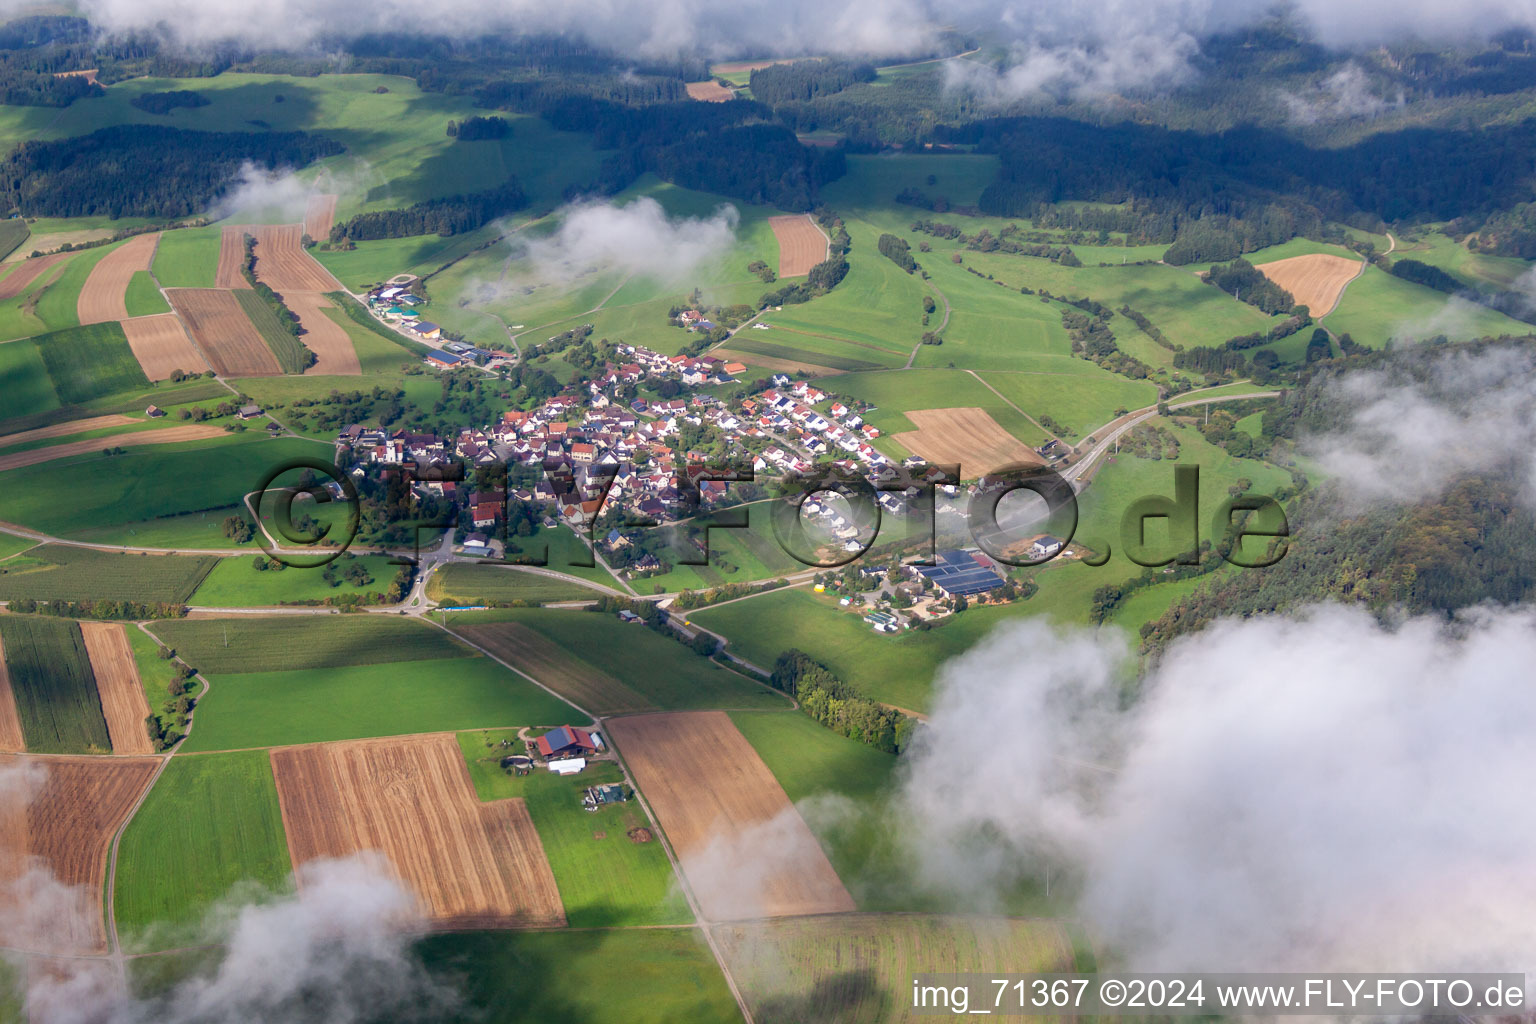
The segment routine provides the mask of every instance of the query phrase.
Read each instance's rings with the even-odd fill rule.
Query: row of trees
[[[528,204],[528,199],[515,178],[499,186],[479,192],[421,201],[403,209],[365,212],[332,227],[329,240],[334,243],[415,236],[434,233],[444,237],[476,229],[496,218],[523,208]]]
[[[916,725],[916,720],[863,696],[836,676],[829,668],[798,649],[789,649],[780,654],[775,662],[770,680],[774,687],[793,696],[807,715],[841,735],[889,753],[898,753],[908,746]]]
[[[809,60],[786,64],[778,64],[753,70],[748,80],[755,100],[774,106],[791,102],[806,102],[841,91],[854,84],[873,81],[876,77],[876,69],[872,63],[831,60]]]

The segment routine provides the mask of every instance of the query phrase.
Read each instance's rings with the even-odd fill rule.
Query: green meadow
[[[218,559],[211,557],[185,557],[124,554],[57,545],[43,545],[32,550],[24,556],[0,562],[0,599],[133,601],[149,603],[186,603]]]
[[[1507,335],[1522,337],[1536,333],[1536,328],[1485,307],[1396,277],[1372,266],[1358,279],[1349,285],[1334,311],[1323,321],[1334,334],[1348,333],[1356,342],[1375,348],[1384,347],[1392,338],[1425,339],[1444,334],[1449,340],[1465,340],[1478,337]]]
[[[285,892],[291,868],[274,780],[267,751],[241,751],[171,759],[125,830],[119,847],[112,910],[128,948],[138,951],[169,947],[183,940],[216,904],[231,897]]]
[[[409,618],[363,613],[355,614],[272,616],[232,616],[225,618],[167,620],[151,624],[151,630],[192,665],[207,673],[278,672],[301,669],[324,669],[417,660],[469,658],[475,653],[443,630]]]
[[[220,558],[192,597],[190,603],[206,607],[252,607],[288,604],[316,603],[353,597],[381,597],[400,569],[385,555],[352,556],[349,552],[330,564],[337,569],[337,584],[325,580],[323,568],[288,567],[274,570],[272,562],[263,555]],[[359,564],[369,574],[369,582],[359,585],[347,579],[346,572]],[[254,562],[260,556],[270,567],[264,570],[256,570]]]
[[[576,715],[570,706],[489,659],[476,657],[277,671],[210,674],[210,693],[199,702],[186,751],[226,750],[511,725],[517,723],[556,725]]]

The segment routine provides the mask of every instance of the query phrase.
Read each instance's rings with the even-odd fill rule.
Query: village
[[[723,388],[742,381],[748,367],[710,356],[669,355],[621,342],[586,381],[525,410],[507,410],[498,421],[463,429],[454,437],[349,425],[337,435],[337,461],[356,476],[407,469],[418,497],[444,500],[458,510],[455,552],[467,558],[508,559],[531,527],[568,527],[623,577],[635,581],[668,570],[664,549],[640,542],[647,528],[683,525],[712,511],[762,499],[773,482],[827,472],[872,481],[881,516],[910,516],[924,488],[954,499],[939,511],[953,513],[974,488],[959,488],[915,455],[898,462],[874,447],[881,432],[863,419],[871,408],[837,397],[808,381],[779,372],[744,388]],[[885,584],[886,568],[844,566],[871,584],[855,587],[818,577],[816,592],[837,589],[847,610],[860,613],[875,631],[888,633],[948,616],[971,601],[1011,599],[1017,587],[1002,567],[979,551],[955,549],[941,551],[936,564],[900,566],[901,581]],[[826,556],[856,556],[871,544],[870,528],[832,493],[801,496],[799,516]],[[406,275],[366,296],[375,315],[426,341],[441,342],[440,328],[420,317]],[[508,355],[448,340],[424,357],[425,364],[444,374],[469,365],[493,367]],[[684,310],[677,319],[689,331],[713,327],[697,310]],[[1042,534],[1030,549],[1033,556],[1054,555],[1063,545]],[[491,469],[507,466],[506,485],[475,486]],[[723,460],[741,476],[739,483],[715,478]]]

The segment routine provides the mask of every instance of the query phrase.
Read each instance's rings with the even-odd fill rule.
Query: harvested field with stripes
[[[959,464],[963,474],[974,476],[1015,463],[1039,464],[1043,461],[1033,449],[1003,429],[986,410],[974,407],[906,411],[906,416],[919,429],[892,434],[892,440],[935,465]]]
[[[281,374],[281,368],[272,352],[245,314],[237,299],[228,289],[168,289],[166,293],[172,305],[191,331],[194,340],[211,367],[222,376],[269,376]],[[221,257],[220,274],[224,271]]]
[[[0,900],[0,945],[46,953],[83,954],[107,952],[102,896],[107,856],[112,838],[146,788],[160,761],[154,758],[128,758],[5,756],[0,757]]]
[[[356,375],[361,373],[361,367],[350,337],[342,326],[323,311],[335,307],[322,293],[291,291],[284,293],[284,303],[297,315],[304,332],[300,342],[316,354],[316,362],[304,371],[310,375]]]
[[[135,272],[149,270],[159,238],[159,232],[134,236],[101,258],[91,271],[77,298],[77,319],[81,325],[128,318],[125,296],[128,286]]]
[[[589,711],[600,714],[652,710],[656,705],[614,677],[581,660],[533,630],[518,623],[495,623],[460,627],[457,632],[502,660],[520,669],[550,688]]]
[[[119,414],[111,414],[65,422],[8,435],[0,435],[0,448],[5,448],[117,426],[127,426],[139,424],[142,420]]]
[[[778,276],[783,278],[807,275],[815,265],[827,259],[828,240],[809,214],[771,216],[768,220],[780,248]]]
[[[1346,286],[1360,271],[1363,265],[1361,261],[1324,253],[1312,253],[1257,265],[1255,269],[1263,273],[1266,277],[1291,293],[1297,304],[1306,305],[1314,317],[1324,316],[1333,310]]]
[[[112,446],[130,447],[164,444],[227,436],[222,427],[210,425],[188,425],[100,437],[27,450],[0,456],[0,472],[102,450]]]
[[[153,381],[167,379],[177,370],[192,374],[200,373],[209,368],[206,360],[194,344],[180,320],[173,312],[122,320],[121,325],[136,359],[147,377]]]
[[[437,926],[459,928],[564,926],[565,914],[545,853],[522,799],[510,798],[481,804],[454,734],[439,734],[341,742],[275,749],[270,753],[290,856],[295,867],[317,858],[346,856],[365,850],[379,850],[403,882],[416,894],[422,912]]]
[[[301,244],[303,232],[302,224],[273,226],[252,226],[241,229],[226,229],[252,234],[256,239],[256,273],[258,280],[287,297],[290,292],[325,292],[342,290],[340,283],[305,251]]]
[[[722,921],[854,911],[855,904],[817,841],[769,769],[725,712],[708,711],[642,715],[608,720],[608,731],[660,821],[707,920]]]
[[[27,748],[16,703],[4,657],[3,640],[0,640],[0,752],[23,752]]]
[[[322,241],[327,239],[333,226],[338,196],[329,194],[313,196],[308,201],[303,223],[303,232],[316,241]]]
[[[218,263],[214,287],[224,289],[249,287],[241,272],[241,267],[244,257],[243,239],[247,229],[241,226],[225,226],[221,233]]]
[[[816,377],[836,375],[845,371],[822,365],[807,362],[787,360],[740,350],[726,349],[715,349],[708,354],[729,361],[738,361],[759,368],[788,373],[794,373],[804,370],[809,374]]]
[[[146,755],[154,752],[144,723],[150,712],[134,658],[121,623],[81,622],[81,631],[96,683],[114,755]]]
[[[707,81],[687,83],[685,87],[688,97],[694,100],[706,102],[724,102],[735,98],[735,91],[714,80]]]
[[[0,301],[8,300],[16,297],[48,269],[69,258],[70,253],[58,253],[24,260],[0,280]]]

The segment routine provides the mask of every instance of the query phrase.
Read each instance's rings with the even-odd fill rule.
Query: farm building
[[[550,772],[563,776],[577,774],[584,770],[586,763],[585,758],[568,758],[560,760],[547,762],[547,767]]]
[[[594,811],[605,805],[627,802],[628,795],[623,785],[614,783],[587,788],[583,801],[583,805],[587,810]]]
[[[441,337],[441,328],[434,323],[427,321],[419,321],[405,325],[405,329],[423,338],[431,340]]]
[[[987,592],[1003,587],[1004,579],[988,564],[982,564],[977,555],[958,549],[939,552],[934,566],[916,566],[917,572],[929,579],[944,596],[969,596]]]
[[[1032,541],[1030,549],[1031,558],[1036,559],[1048,558],[1061,551],[1063,545],[1062,541],[1049,535],[1041,535]]]
[[[434,351],[426,356],[426,362],[430,365],[446,368],[461,366],[464,361],[462,357],[446,352]]]
[[[593,753],[600,749],[601,743],[599,738],[589,731],[569,726],[562,726],[548,732],[536,739],[535,744],[536,751],[546,759],[557,757],[568,757]]]
[[[250,403],[240,407],[238,411],[238,416],[242,419],[249,419],[262,415],[262,410],[260,406],[254,403]]]

